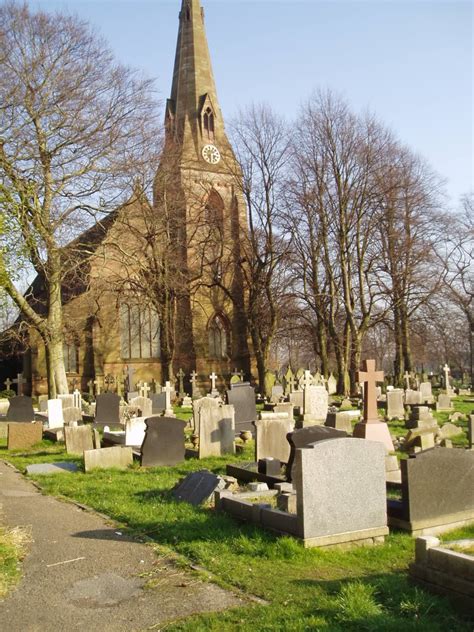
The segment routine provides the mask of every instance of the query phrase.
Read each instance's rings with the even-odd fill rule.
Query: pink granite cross
[[[359,383],[364,383],[364,422],[369,423],[378,422],[376,387],[377,382],[383,381],[384,377],[384,371],[375,371],[375,360],[366,360],[364,364],[364,371],[359,371],[357,375],[357,379]]]

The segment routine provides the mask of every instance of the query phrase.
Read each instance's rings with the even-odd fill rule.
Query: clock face
[[[220,160],[221,156],[218,150],[215,146],[211,144],[206,144],[202,149],[202,155],[205,161],[211,164],[217,164]]]

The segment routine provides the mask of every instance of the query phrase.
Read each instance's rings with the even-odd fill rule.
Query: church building
[[[244,305],[245,293],[243,276],[244,244],[247,234],[247,212],[241,189],[242,182],[240,169],[226,133],[215,84],[205,30],[204,13],[200,0],[182,0],[171,94],[166,104],[164,149],[154,184],[153,201],[137,190],[131,200],[77,238],[83,276],[63,288],[65,335],[64,353],[69,386],[87,391],[94,381],[102,386],[121,380],[130,366],[136,380],[163,382],[182,368],[187,376],[194,370],[204,383],[212,371],[226,379],[235,368],[250,378],[250,357]],[[33,331],[23,359],[24,378],[31,384],[32,394],[47,393],[45,349]]]

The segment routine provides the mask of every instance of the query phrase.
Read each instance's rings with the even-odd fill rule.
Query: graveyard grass
[[[125,532],[155,544],[158,555],[173,556],[177,562],[202,578],[250,596],[248,605],[216,614],[193,616],[160,629],[192,632],[241,630],[330,631],[365,630],[441,632],[448,629],[452,632],[472,632],[473,621],[446,598],[435,596],[412,584],[408,578],[407,567],[414,558],[414,539],[403,533],[392,532],[383,545],[368,548],[332,549],[305,549],[291,537],[279,537],[256,527],[236,522],[231,517],[207,507],[196,507],[174,501],[170,489],[189,472],[204,469],[223,474],[229,457],[193,459],[174,467],[142,469],[135,466],[126,471],[113,470],[34,477],[46,493],[83,503],[113,518]],[[30,463],[70,459],[58,444],[44,443],[18,455],[0,447],[0,455],[22,470]],[[443,540],[474,538],[474,525],[443,536]],[[253,446],[250,442],[234,460],[253,460]],[[149,577],[149,589],[153,590],[153,577]]]
[[[20,579],[21,575],[21,562],[27,550],[30,540],[30,536],[28,530],[24,528],[17,528],[9,530],[0,526],[0,599],[2,599],[15,585]]]

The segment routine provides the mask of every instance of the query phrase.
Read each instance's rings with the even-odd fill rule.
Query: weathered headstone
[[[288,462],[290,454],[290,445],[287,439],[287,434],[293,431],[294,427],[294,420],[288,416],[283,419],[263,419],[254,422],[256,430],[255,449],[255,461],[257,462],[261,459],[270,457],[278,460],[284,463]]]
[[[304,410],[303,421],[304,425],[312,425],[316,423],[325,423],[328,410],[328,394],[324,386],[319,386],[309,385],[305,387],[304,394]]]
[[[103,394],[99,394],[96,399],[95,423],[100,424],[107,425],[120,424],[120,398],[116,393],[108,392]]]
[[[343,411],[339,412],[329,412],[326,419],[325,426],[345,431],[348,435],[352,433],[352,429],[351,416],[347,413]]]
[[[141,451],[141,463],[142,467],[172,466],[184,461],[185,455],[185,439],[184,430],[186,425],[185,421],[172,417],[164,417],[159,416],[146,419],[146,432]]]
[[[445,394],[441,394],[438,396],[438,400],[436,406],[436,410],[439,411],[449,411],[453,410],[453,406],[450,395]]]
[[[429,407],[427,406],[413,406],[410,416],[409,420],[405,424],[406,428],[412,429],[413,428],[427,428],[429,427],[435,430],[438,428],[436,419],[433,416]]]
[[[181,481],[173,491],[173,496],[178,500],[184,501],[196,506],[210,499],[216,490],[221,489],[225,486],[224,480],[220,477],[206,470],[190,473],[183,481]]]
[[[192,420],[194,429],[197,433],[199,429],[199,418],[200,410],[203,405],[208,406],[218,407],[220,405],[218,399],[210,397],[203,397],[193,401],[193,416]]]
[[[386,415],[388,420],[397,419],[401,420],[404,419],[405,412],[403,400],[404,395],[404,391],[401,389],[394,389],[387,393],[387,413]]]
[[[405,392],[405,404],[408,406],[419,405],[423,403],[422,400],[422,396],[420,391],[413,390],[409,389],[408,388]]]
[[[423,427],[417,428],[411,430],[407,433],[403,447],[405,451],[412,452],[417,450],[429,450],[435,446],[435,429],[428,427]]]
[[[235,429],[237,433],[244,430],[252,430],[252,424],[256,419],[257,415],[256,406],[256,398],[254,388],[249,385],[234,384],[234,387],[227,391],[227,398],[228,404],[234,406],[235,414]]]
[[[82,425],[84,426],[68,427],[64,427],[64,438],[65,440],[66,452],[70,454],[77,454],[82,455],[85,450],[91,450],[95,447],[93,445],[92,430],[89,425]]]
[[[434,398],[432,393],[432,389],[431,382],[427,381],[420,383],[420,387],[421,399],[423,404],[430,404],[434,402]]]
[[[234,407],[230,405],[220,405],[216,407],[204,402],[201,406],[199,412],[199,458],[203,458],[209,456],[221,456],[225,454],[235,452],[235,446],[234,442],[235,432]]]
[[[115,446],[113,447],[90,450],[84,451],[84,461],[85,471],[88,472],[94,469],[107,469],[112,468],[125,469],[133,463],[133,457],[132,448],[128,446]],[[113,393],[105,393],[104,395],[111,394]]]
[[[64,424],[71,424],[75,422],[79,422],[82,421],[82,412],[80,408],[72,407],[63,408],[62,412]]]
[[[450,422],[447,422],[442,426],[438,432],[438,436],[441,440],[445,439],[449,439],[455,436],[458,436],[463,433],[463,429]]]
[[[269,400],[273,403],[276,403],[280,401],[284,394],[284,390],[282,385],[280,384],[274,384],[271,390],[271,400]]]
[[[210,396],[213,397],[217,397],[219,396],[219,392],[216,387],[216,381],[218,377],[215,373],[214,370],[209,377],[211,381],[211,389]]]
[[[337,393],[337,381],[333,374],[331,373],[328,379],[327,384],[328,391],[329,395],[333,395]]]
[[[17,422],[8,424],[8,435],[7,444],[8,450],[26,449],[31,447],[42,440],[42,426],[41,422],[28,423]]]
[[[129,402],[132,407],[139,409],[140,413],[140,416],[145,418],[152,415],[152,410],[153,404],[152,400],[147,397],[140,396],[133,399]]]
[[[70,394],[61,394],[57,396],[57,399],[61,400],[62,406],[64,408],[69,407],[73,407],[74,405],[74,395]]]
[[[295,390],[297,391],[292,391],[289,396],[290,402],[295,407],[302,409],[303,407],[304,396],[304,392],[300,390]]]
[[[25,396],[16,396],[9,399],[9,406],[6,414],[5,421],[10,422],[21,422],[26,423],[31,422],[35,419],[33,406],[31,397]]]

